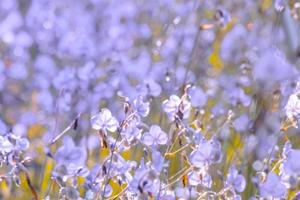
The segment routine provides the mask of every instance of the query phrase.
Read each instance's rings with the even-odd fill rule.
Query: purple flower
[[[19,151],[23,151],[27,149],[28,149],[29,145],[29,141],[25,138],[18,138],[16,141],[16,149],[21,150]]]
[[[117,130],[118,126],[118,122],[115,117],[113,117],[111,113],[108,109],[104,108],[105,109],[102,109],[100,113],[96,115],[91,118],[92,124],[92,128],[96,130],[98,130],[114,132]]]
[[[277,50],[272,49],[266,49],[255,63],[253,71],[253,75],[256,80],[260,82],[265,84],[265,86],[269,86],[273,83],[277,81],[279,81],[287,79],[295,73],[294,67],[287,62],[282,53]]]
[[[221,143],[216,140],[213,139],[209,141],[203,140],[202,141],[198,146],[191,154],[189,158],[190,161],[195,167],[200,168],[215,163],[220,162],[222,158]]]
[[[283,168],[284,172],[290,175],[293,175],[300,176],[300,161],[299,163],[300,157],[300,150],[296,150],[292,149],[287,153],[286,157],[287,156],[284,162],[283,163]]]
[[[149,105],[151,104],[149,102],[145,102],[144,103],[143,98],[142,96],[138,96],[133,102],[134,107],[139,115],[144,116],[142,117],[146,117],[149,113],[150,109]]]
[[[208,171],[203,168],[204,169],[199,170],[195,170],[189,173],[188,176],[189,183],[191,186],[195,186],[199,185],[203,186],[207,188],[211,188],[212,184],[212,179]]]
[[[173,190],[164,190],[160,192],[160,196],[159,196],[160,198],[158,199],[165,200],[175,200],[176,198],[175,199],[175,194]]]
[[[34,65],[37,71],[41,72],[41,73],[50,78],[56,76],[57,71],[55,62],[54,61],[50,56],[41,54],[36,58]]]
[[[98,191],[100,187],[100,183],[102,183],[104,179],[104,175],[103,177],[101,173],[102,172],[101,165],[97,164],[90,170],[90,171],[86,178],[85,186],[91,190],[92,191],[96,192]]]
[[[187,187],[177,187],[175,190],[175,192],[176,196],[180,199],[194,199],[198,196],[197,192],[194,187],[189,188]]]
[[[2,152],[2,154],[6,154],[10,153],[14,151],[18,151],[20,152],[26,150],[29,146],[29,141],[25,138],[21,138],[21,137],[10,133],[4,136],[1,136],[0,134],[0,152]]]
[[[175,117],[179,117],[181,119],[186,119],[189,117],[189,113],[191,108],[191,104],[190,103],[187,99],[183,98],[181,100],[178,96],[174,95],[171,95],[169,99],[164,101],[162,106],[164,111],[166,112],[170,120],[173,120],[177,118]]]
[[[152,153],[152,165],[155,170],[156,170],[156,172],[160,173],[163,169],[163,168],[168,166],[168,163],[165,163],[164,157],[162,156],[160,152],[154,149]]]
[[[61,198],[66,199],[79,199],[80,196],[79,191],[75,190],[77,189],[73,187],[63,187],[62,189],[61,187],[60,195],[61,193]]]
[[[188,92],[191,98],[191,102],[192,106],[199,107],[201,107],[205,105],[207,101],[207,96],[204,92],[200,87],[193,87],[189,89]]]
[[[142,85],[138,86],[138,90],[143,96],[147,96],[147,95],[156,97],[160,95],[161,91],[161,86],[152,79],[147,79],[149,80],[145,80]]]
[[[287,191],[287,190],[284,184],[282,183],[281,182],[280,178],[274,173],[269,173],[265,182],[260,184],[259,187],[259,189],[261,197],[266,198],[282,198],[286,195]]]
[[[68,136],[66,136],[65,138],[64,136],[63,144],[56,152],[54,156],[54,159],[60,164],[62,164],[68,166],[75,165],[73,166],[79,167],[84,165],[86,158],[86,153],[84,149],[80,147],[76,147],[72,138]]]
[[[245,42],[244,42],[247,35],[247,30],[243,25],[239,24],[237,24],[227,33],[221,45],[221,57],[226,61],[230,61],[233,59],[235,60],[233,61],[238,61],[242,56],[242,55],[239,51],[240,46],[244,46],[245,44]],[[238,43],[240,44],[239,47],[236,45],[233,45]],[[235,55],[235,58],[233,58],[233,55]]]
[[[244,114],[242,115],[236,119],[234,120],[233,125],[235,129],[239,132],[242,132],[248,130],[248,128],[250,120],[247,114]]]
[[[152,125],[150,128],[149,132],[147,132],[143,135],[142,140],[144,144],[148,146],[157,145],[165,145],[167,143],[168,139],[168,138],[167,134],[163,131],[161,129],[158,125]]]
[[[240,193],[243,192],[246,186],[246,182],[244,177],[242,175],[238,174],[238,172],[235,166],[231,166],[227,175],[227,178],[225,182],[225,186],[227,187],[231,187],[236,191]]]
[[[130,190],[136,193],[149,194],[152,196],[156,196],[158,194],[160,185],[160,181],[155,171],[151,170],[148,169],[144,164],[143,159],[140,166],[137,170],[136,170],[133,178],[130,183]]]
[[[0,135],[5,134],[6,134],[8,130],[7,126],[1,119],[0,117]]]
[[[135,140],[136,139],[140,139],[141,137],[142,130],[137,127],[138,125],[138,121],[135,119],[134,119],[130,121],[126,127],[122,128],[121,134],[127,141],[131,142]]]

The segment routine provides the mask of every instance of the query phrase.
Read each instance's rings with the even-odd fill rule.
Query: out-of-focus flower
[[[146,132],[143,136],[142,140],[144,144],[148,146],[157,145],[165,145],[167,143],[168,139],[168,138],[167,134],[163,131],[161,129],[158,125],[152,125],[150,128],[149,132]]]
[[[1,119],[0,117],[0,135],[5,134],[6,134],[8,130],[7,126]]]
[[[15,151],[15,153],[24,151],[25,150],[29,147],[29,143],[28,139],[20,137],[20,136],[15,135],[11,133],[3,136],[0,135],[0,152],[2,152],[2,154],[7,154],[13,152],[11,151]]]
[[[232,61],[232,59],[234,59],[234,61],[239,61],[239,60],[242,56],[242,55],[239,51],[241,47],[246,45],[245,43],[245,39],[247,36],[247,30],[243,25],[239,24],[237,24],[227,33],[221,45],[221,56],[224,60],[228,61]],[[238,43],[241,45],[238,48],[235,44]],[[232,58],[233,55],[237,55],[237,57],[235,58]]]
[[[158,199],[165,200],[173,200],[177,199],[175,197],[175,192],[172,190],[163,190],[162,192],[161,190],[160,198]]]
[[[231,166],[228,173],[227,178],[225,182],[225,186],[227,187],[231,187],[236,191],[240,193],[243,192],[246,186],[246,182],[244,177],[238,173],[238,172],[235,166]]]
[[[293,196],[292,200],[296,200],[300,199],[300,191],[296,192],[297,193]]]
[[[136,120],[131,120],[126,127],[122,128],[121,134],[125,139],[126,137],[126,140],[130,142],[134,140],[135,139],[140,139],[141,137],[142,130],[139,128],[138,127],[138,121]]]
[[[149,102],[145,102],[144,103],[143,98],[142,96],[138,96],[133,102],[134,107],[138,114],[144,117],[146,117],[149,113],[150,109],[149,105],[151,104]]]
[[[283,167],[284,173],[291,175],[293,175],[300,176],[300,161],[299,163],[300,157],[300,150],[296,150],[292,149],[287,153],[286,157],[287,156],[284,162],[283,163]]]
[[[266,49],[262,54],[260,58],[255,62],[255,65],[253,71],[253,75],[255,79],[261,83],[266,87],[270,87],[274,82],[287,79],[289,77],[294,74],[294,70],[293,66],[288,63],[283,56],[281,52],[278,51],[273,49],[269,50]]]
[[[9,76],[14,79],[25,80],[27,78],[28,74],[27,67],[26,68],[25,63],[17,62],[18,63],[14,63],[9,70],[8,73]]]
[[[221,146],[220,142],[214,139],[213,139],[209,141],[203,140],[202,141],[198,146],[191,154],[189,159],[190,159],[191,164],[198,168],[201,168],[208,165],[215,163],[220,162],[222,158],[222,153]]]
[[[161,86],[152,79],[148,79],[144,81],[143,84],[138,87],[138,91],[144,96],[148,96],[147,95],[155,97],[159,96],[161,92]]]
[[[282,198],[286,195],[287,191],[286,187],[285,186],[281,181],[279,177],[274,172],[273,174],[272,172],[268,174],[265,182],[260,184],[259,188],[260,194],[261,197],[269,199],[275,198],[278,199]]]
[[[103,108],[100,113],[96,115],[91,118],[92,124],[92,128],[96,130],[98,130],[114,132],[117,130],[118,126],[118,122],[115,117],[113,117],[109,109]]]
[[[78,199],[80,196],[79,190],[78,192],[77,189],[73,187],[63,187],[62,189],[61,187],[60,195],[61,193],[61,198],[72,199]]]
[[[54,158],[59,164],[72,165],[80,166],[84,165],[86,158],[86,153],[84,149],[79,147],[76,147],[72,138],[68,136],[66,136],[65,138],[64,136],[63,144],[56,152],[54,156]]]
[[[148,194],[155,197],[159,192],[160,185],[160,181],[158,178],[157,174],[152,170],[150,170],[145,166],[143,161],[142,160],[140,167],[136,170],[133,178],[131,182],[130,183],[130,190],[136,192]]]
[[[286,5],[285,6],[285,1],[283,0],[275,0],[274,3],[274,7],[277,12],[282,12],[284,9]]]
[[[41,54],[36,58],[34,65],[37,71],[41,72],[43,75],[50,78],[55,76],[57,72],[57,70],[56,65],[54,61],[50,56]]]
[[[19,150],[23,151],[27,149],[28,149],[29,145],[29,143],[28,139],[24,138],[18,138],[16,141],[15,147]]]
[[[97,164],[88,172],[90,173],[86,176],[85,187],[86,187],[93,192],[97,192],[100,188],[101,183],[104,181],[104,175],[103,177],[102,172],[101,165]]]
[[[215,16],[215,17],[218,22],[219,23],[223,26],[227,25],[231,20],[231,17],[229,12],[223,8],[218,8],[220,9],[217,9]]]
[[[71,177],[75,177],[79,176],[84,177],[88,175],[88,171],[86,167],[85,166],[86,157],[87,157],[85,149],[80,147],[76,147],[71,137],[67,136],[65,137],[64,138],[63,145],[59,148],[58,149],[54,155],[54,158],[57,163],[57,164],[53,171],[52,170],[52,175],[56,180],[65,182]]]
[[[240,132],[242,132],[248,130],[249,126],[248,128],[250,120],[248,116],[249,115],[244,114],[242,115],[236,119],[234,120],[233,125],[236,130]]]
[[[156,172],[160,173],[163,169],[164,167],[168,166],[168,163],[165,163],[164,157],[162,156],[160,152],[154,149],[152,153],[152,164],[153,168],[157,171]]]
[[[201,107],[205,105],[207,101],[207,96],[204,92],[200,87],[193,87],[188,90],[189,97],[190,96],[191,98],[191,102],[192,106],[199,107]]]
[[[188,177],[189,183],[191,186],[195,186],[199,185],[203,186],[207,188],[211,188],[212,184],[212,178],[208,172],[207,170],[203,169],[201,170],[194,170],[188,174]]]
[[[193,199],[197,197],[198,195],[196,189],[193,187],[190,188],[186,187],[177,187],[175,190],[176,197],[178,197],[180,199]]]

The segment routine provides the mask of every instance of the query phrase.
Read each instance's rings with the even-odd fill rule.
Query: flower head
[[[197,106],[201,107],[205,105],[207,101],[208,98],[204,91],[199,87],[193,87],[189,89],[188,92],[191,98],[191,104],[194,106],[199,107]]]
[[[286,115],[288,119],[297,119],[299,117],[300,113],[300,99],[298,95],[296,94],[292,94],[289,98],[287,103],[285,107],[285,109]]]
[[[220,162],[222,158],[221,143],[216,140],[213,139],[209,141],[204,140],[199,144],[198,148],[193,151],[190,156],[190,161],[195,167],[200,168],[215,163]]]
[[[133,105],[134,103],[134,108],[135,108],[138,114],[144,117],[146,117],[149,113],[150,109],[149,107],[150,103],[146,101],[146,102],[143,101],[143,97],[141,96],[139,96],[134,100]]]
[[[280,198],[284,197],[287,191],[286,187],[285,186],[281,181],[279,177],[274,173],[269,173],[265,182],[261,184],[260,185],[259,190],[260,188],[260,193],[261,197],[266,198]]]
[[[238,173],[238,172],[235,166],[231,166],[229,170],[225,184],[227,187],[231,187],[236,191],[240,193],[241,192],[243,192],[246,186],[246,182],[244,177]]]
[[[96,130],[109,131],[114,132],[116,131],[118,126],[118,122],[115,117],[113,117],[109,109],[103,108],[100,113],[96,115],[91,118],[92,124],[92,128]]]
[[[185,97],[187,96],[183,96],[183,98],[179,98],[179,97],[175,95],[171,95],[169,99],[164,101],[162,106],[164,111],[166,112],[170,120],[174,120],[177,118],[183,119],[187,119],[189,117],[189,113],[191,108],[191,103]]]
[[[146,132],[143,136],[142,140],[144,144],[148,146],[157,145],[165,145],[167,143],[168,139],[168,138],[167,134],[163,131],[161,129],[158,125],[152,125],[150,128],[149,132]]]
[[[287,156],[286,160],[283,163],[283,169],[285,173],[291,175],[295,175],[300,176],[300,161],[299,163],[300,157],[300,150],[291,149],[287,154],[286,156]]]
[[[56,152],[54,156],[55,160],[60,164],[71,165],[75,165],[80,166],[84,165],[84,163],[86,159],[86,153],[84,149],[80,147],[76,147],[72,138],[68,136],[67,135],[64,139],[63,144]]]

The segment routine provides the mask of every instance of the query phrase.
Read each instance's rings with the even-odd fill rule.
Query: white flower
[[[9,153],[14,149],[14,145],[5,137],[0,136],[0,151],[5,153]]]
[[[107,130],[111,132],[115,132],[116,131],[118,126],[118,122],[115,117],[113,117],[111,113],[108,109],[104,108],[105,109],[102,109],[100,113],[96,115],[91,118],[92,124],[92,128],[96,130],[101,130],[105,131]]]

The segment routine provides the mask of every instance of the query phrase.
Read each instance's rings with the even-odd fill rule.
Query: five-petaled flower
[[[150,128],[149,132],[146,132],[143,136],[142,140],[144,144],[148,146],[155,145],[165,145],[167,143],[168,139],[168,138],[167,134],[163,131],[161,129],[158,125],[152,125]]]
[[[112,115],[109,109],[103,108],[100,112],[100,113],[92,117],[91,120],[92,124],[92,128],[96,130],[107,131],[114,132],[117,130],[118,126],[118,122],[116,118],[112,116]]]

